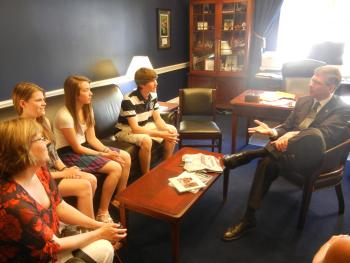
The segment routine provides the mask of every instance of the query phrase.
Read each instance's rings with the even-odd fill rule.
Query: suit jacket
[[[350,138],[349,126],[350,120],[350,106],[342,101],[338,96],[334,95],[331,99],[317,114],[314,120],[309,127],[312,128],[316,128],[320,130],[324,138],[326,145],[326,150]],[[304,119],[312,107],[314,100],[312,96],[306,96],[300,98],[297,102],[294,109],[283,124],[276,128],[277,133],[279,137],[290,131],[299,131],[299,125]]]

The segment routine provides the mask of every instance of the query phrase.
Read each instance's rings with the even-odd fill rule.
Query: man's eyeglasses
[[[46,142],[47,140],[43,135],[42,137],[35,139],[34,139],[30,142],[43,141],[41,142]]]

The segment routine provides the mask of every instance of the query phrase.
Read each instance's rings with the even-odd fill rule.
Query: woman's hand
[[[125,162],[121,157],[119,153],[119,152],[108,149],[110,150],[107,152],[102,152],[101,155],[102,156],[117,162],[123,167],[125,164]]]
[[[72,167],[66,168],[62,171],[63,173],[63,178],[68,179],[80,179],[81,177],[80,172],[80,168],[76,167],[78,166],[74,166]]]
[[[100,238],[103,239],[109,240],[111,242],[116,242],[126,237],[127,235],[127,229],[125,228],[120,228],[121,226],[120,224],[112,223],[104,223],[102,227],[97,230],[100,232]]]

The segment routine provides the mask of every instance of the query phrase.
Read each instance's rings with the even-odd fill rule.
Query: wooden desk
[[[207,190],[211,187],[221,174],[219,173],[211,173],[213,179],[209,182],[207,186],[195,194],[190,192],[179,194],[176,189],[168,185],[168,178],[175,177],[184,171],[181,165],[183,155],[189,153],[189,154],[200,153],[209,154],[218,157],[222,157],[222,154],[210,152],[203,150],[188,148],[181,149],[168,159],[164,161],[149,172],[141,177],[125,189],[119,196],[120,204],[120,217],[121,223],[125,226],[127,225],[126,218],[126,209],[150,216],[159,219],[167,221],[171,224],[172,232],[172,254],[173,262],[179,262],[180,223],[184,216]],[[228,177],[224,182],[224,200],[226,199],[227,193],[227,187]],[[227,172],[224,176],[228,176]],[[166,260],[159,260],[165,262]]]
[[[166,112],[170,112],[178,109],[179,104],[178,103],[166,102],[158,101],[160,102],[158,102],[161,107],[167,107],[165,108],[161,108],[160,111],[161,113]]]
[[[246,117],[249,119],[253,118],[262,119],[266,119],[278,121],[284,121],[288,116],[293,109],[293,107],[283,106],[276,106],[268,104],[257,103],[245,102],[245,95],[253,93],[259,95],[265,91],[259,90],[247,90],[242,93],[230,101],[231,106],[232,110],[232,140],[231,149],[232,153],[236,152],[236,141],[238,125],[238,117]]]
[[[178,97],[175,98],[169,101],[164,102],[162,101],[158,101],[160,108],[159,110],[161,115],[168,116],[164,119],[167,120],[175,126],[176,127],[177,127],[178,117],[178,110],[179,104]],[[170,114],[172,114],[173,112],[173,118],[172,117]],[[172,119],[173,121],[173,123],[172,123]]]

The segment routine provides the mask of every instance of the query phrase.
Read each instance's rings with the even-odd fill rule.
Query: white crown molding
[[[108,85],[115,84],[117,85],[126,82],[133,80],[125,76],[120,76],[118,77],[102,80],[91,82],[91,88],[95,88]],[[189,62],[184,62],[186,63],[181,63],[163,67],[155,69],[156,73],[158,74],[162,74],[178,70],[183,69],[189,66]],[[58,89],[46,92],[46,97],[53,97],[57,96],[62,95],[64,94],[64,90],[61,88],[62,89]],[[10,99],[11,100],[0,101],[0,109],[9,107],[13,106],[12,100]]]

